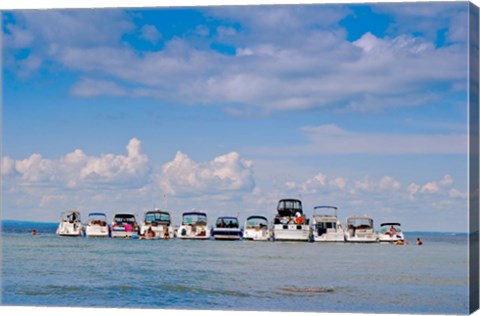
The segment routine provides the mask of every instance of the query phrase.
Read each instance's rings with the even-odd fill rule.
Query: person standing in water
[[[420,246],[423,244],[423,243],[420,238],[417,238],[417,245]]]

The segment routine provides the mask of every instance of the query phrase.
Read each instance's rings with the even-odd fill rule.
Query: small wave
[[[322,288],[324,287],[318,288],[305,288],[287,287],[281,287],[283,288],[278,288],[282,291],[288,292],[303,293],[329,293],[334,292],[334,289],[332,288]]]

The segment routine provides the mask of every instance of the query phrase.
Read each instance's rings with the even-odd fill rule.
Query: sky
[[[145,211],[158,207],[170,211],[175,224],[180,224],[181,214],[192,209],[206,211],[212,224],[218,215],[238,215],[241,222],[254,213],[273,219],[279,198],[300,198],[309,218],[315,205],[336,205],[341,220],[353,215],[371,215],[377,228],[381,222],[400,221],[406,231],[468,231],[468,128],[468,3],[404,3],[382,4],[333,4],[278,6],[233,6],[145,9],[20,10],[3,12],[3,48],[2,219],[38,221],[57,221],[62,210],[79,209],[84,219],[89,212],[105,211],[111,220],[115,212],[133,212],[140,222]]]

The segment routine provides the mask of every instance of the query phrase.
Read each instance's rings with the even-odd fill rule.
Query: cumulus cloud
[[[339,192],[345,191],[351,194],[356,194],[360,192],[372,192],[393,191],[397,191],[401,189],[401,182],[390,176],[385,176],[377,180],[372,179],[368,176],[366,176],[361,179],[348,180],[342,177],[330,177],[320,172],[315,176],[307,179],[303,182],[298,183],[293,181],[289,181],[285,183],[286,190],[295,190],[302,194],[312,194],[335,190]]]
[[[421,190],[419,191],[422,193],[435,193],[439,192],[440,189],[437,183],[438,182],[433,181],[431,182],[429,182],[422,186]]]
[[[15,171],[15,162],[12,158],[8,157],[2,157],[1,162],[0,170],[0,174],[3,176],[12,175]]]
[[[71,188],[94,187],[100,185],[129,187],[142,186],[147,180],[149,168],[147,156],[141,153],[141,143],[138,139],[132,138],[126,147],[127,151],[127,155],[104,154],[99,157],[89,156],[85,154],[82,150],[78,149],[56,160],[43,158],[42,155],[36,153],[25,159],[13,161],[12,159],[7,157],[2,160],[2,175],[4,172],[4,164],[6,174],[17,173],[21,185],[34,186],[42,185],[55,186],[65,186]]]
[[[231,152],[227,154],[219,156],[208,162],[204,163],[198,163],[193,161],[185,154],[181,152],[177,152],[174,160],[163,165],[157,180],[160,187],[167,194],[180,196],[184,195],[191,196],[195,196],[205,194],[222,194],[226,192],[249,192],[253,190],[255,185],[252,168],[252,162],[244,159],[236,152]]]

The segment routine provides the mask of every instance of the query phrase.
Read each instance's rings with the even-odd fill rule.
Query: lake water
[[[26,224],[4,223],[2,235],[2,304],[29,306],[68,306],[230,310],[396,313],[468,314],[468,268],[467,235],[405,233],[410,245],[400,246],[377,244],[335,244],[276,242],[175,240],[137,240],[115,239],[61,238],[54,235],[56,226],[47,224]],[[418,236],[425,242],[420,248],[414,244]],[[35,236],[29,235],[33,227],[42,234]]]

